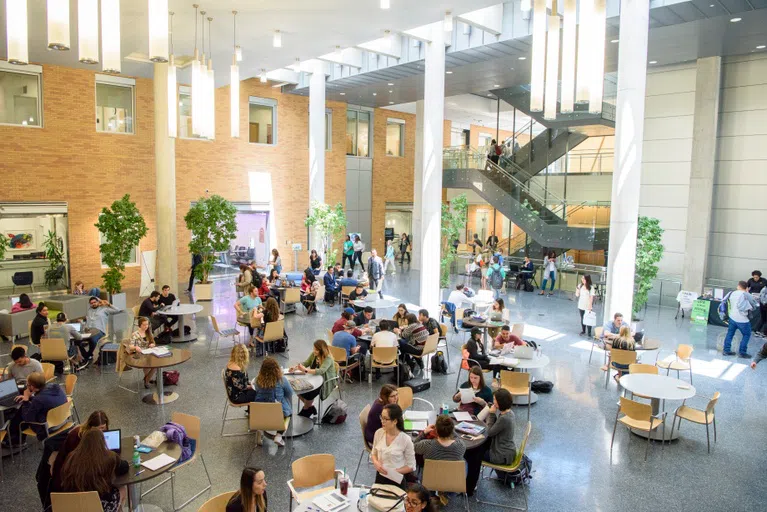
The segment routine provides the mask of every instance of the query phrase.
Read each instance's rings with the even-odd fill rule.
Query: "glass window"
[[[387,119],[386,140],[386,156],[404,157],[405,126],[404,120],[395,119]]]
[[[346,147],[346,154],[352,156],[357,156],[357,112],[355,111],[347,110]]]
[[[134,134],[134,89],[133,80],[116,77],[96,75],[96,128],[98,132]]]
[[[0,124],[6,124],[22,126],[42,126],[40,100],[41,72],[27,72],[26,68],[37,68],[37,66],[24,66],[26,72],[20,72],[8,70],[4,67],[0,67]]]
[[[488,147],[492,141],[493,137],[492,135],[483,133],[479,133],[478,138],[478,146],[479,148]]]
[[[264,98],[249,97],[249,142],[253,143],[273,145],[277,144],[276,137],[276,111],[277,101]]]
[[[138,266],[139,262],[138,263],[139,246],[135,246],[137,247],[132,248],[130,254],[129,260],[125,263],[127,267],[134,266]],[[103,235],[99,231],[99,236],[100,244],[104,243],[105,239]],[[106,269],[106,266],[101,258],[101,252],[100,255],[101,267]]]
[[[346,154],[351,156],[366,157],[370,156],[371,123],[372,115],[370,111],[352,110],[347,110],[347,135]]]
[[[193,139],[208,140],[203,137],[194,134],[192,130],[192,109],[191,88],[182,85],[179,89],[179,95],[178,114],[179,118],[178,123],[178,132],[179,138],[188,139]]]

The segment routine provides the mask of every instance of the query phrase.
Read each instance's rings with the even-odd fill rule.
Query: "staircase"
[[[576,146],[588,138],[586,135],[576,132],[572,132],[565,128],[555,129],[549,128],[540,133],[527,144],[521,148],[510,158],[502,157],[499,163],[501,167],[521,181],[525,182],[542,171],[565,155]]]
[[[443,155],[443,187],[467,189],[473,190],[500,211],[539,244],[548,248],[591,250],[604,249],[607,245],[607,229],[578,227],[570,227],[567,223],[567,215],[583,207],[585,203],[580,205],[568,205],[565,200],[557,197],[544,188],[532,181],[522,181],[513,175],[523,171],[511,163],[514,172],[510,172],[494,164],[486,158],[485,154],[472,148],[459,147],[445,149]]]

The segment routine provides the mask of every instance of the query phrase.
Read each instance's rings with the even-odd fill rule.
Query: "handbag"
[[[176,385],[178,384],[179,376],[179,372],[175,370],[171,370],[167,371],[162,372],[163,383],[165,386]]]
[[[593,311],[586,311],[584,314],[583,321],[583,325],[588,326],[596,326],[596,313]]]
[[[404,490],[395,485],[381,484],[374,484],[368,497],[368,505],[371,509],[383,512],[400,512],[404,511],[404,501],[406,494]]]

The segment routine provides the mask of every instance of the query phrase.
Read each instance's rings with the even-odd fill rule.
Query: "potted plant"
[[[201,281],[195,285],[194,294],[196,300],[212,300],[212,285],[209,278],[215,259],[215,253],[229,250],[231,241],[236,237],[237,228],[236,221],[237,208],[230,202],[217,194],[207,198],[200,198],[197,203],[192,206],[184,218],[187,227],[191,232],[192,236],[188,246],[191,253],[200,256],[202,261],[195,269],[195,276]]]
[[[334,266],[337,258],[337,249],[331,249],[335,238],[343,234],[347,225],[347,220],[342,202],[339,202],[334,206],[315,201],[311,203],[310,209],[305,221],[305,225],[315,229],[317,234],[321,241],[322,245],[320,253],[323,255],[323,260],[326,266]]]
[[[46,258],[49,262],[49,267],[45,272],[45,283],[49,288],[53,288],[62,281],[66,273],[64,248],[63,247],[63,239],[54,231],[49,230],[43,242],[43,246]]]
[[[465,229],[468,211],[468,200],[466,194],[461,194],[453,199],[450,203],[443,203],[441,215],[441,249],[440,272],[440,288],[449,288],[450,271],[452,264],[456,258],[456,249],[453,243]]]
[[[638,221],[636,254],[635,267],[635,291],[633,305],[633,319],[638,322],[637,314],[647,304],[649,292],[652,288],[653,282],[658,273],[658,262],[663,258],[664,248],[661,242],[663,231],[657,218],[639,216]],[[641,330],[641,325],[637,325],[637,331]]]
[[[100,245],[100,251],[103,264],[109,268],[102,275],[104,288],[108,293],[112,304],[119,309],[124,309],[126,301],[121,285],[124,275],[125,265],[130,259],[131,251],[138,246],[140,240],[146,236],[148,229],[142,215],[134,202],[129,199],[131,195],[127,194],[120,199],[112,203],[111,207],[102,208],[98,221],[95,225],[101,234],[103,241]]]

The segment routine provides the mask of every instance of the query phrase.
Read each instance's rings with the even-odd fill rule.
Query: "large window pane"
[[[357,152],[357,111],[347,111],[346,145],[346,154],[352,156],[356,156]]]
[[[275,127],[276,113],[276,102],[273,100],[258,98],[250,98],[249,111],[249,143],[267,144],[271,145],[276,144],[276,131]]]
[[[387,121],[386,140],[386,155],[391,156],[400,157],[404,156],[404,128],[405,126],[403,121],[396,119],[390,119]]]
[[[10,71],[0,70],[0,123],[24,126],[41,126],[39,103],[40,93],[40,74],[17,73]]]
[[[370,123],[370,112],[358,112],[358,133],[357,156],[362,157],[369,157],[369,145]]]
[[[179,119],[178,132],[179,138],[208,140],[203,137],[194,134],[192,130],[192,106],[191,93],[188,87],[183,86],[179,88],[179,100],[178,111]]]
[[[98,132],[125,133],[134,133],[133,122],[133,95],[134,87],[128,86],[101,83],[96,82],[96,127]]]

